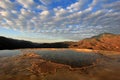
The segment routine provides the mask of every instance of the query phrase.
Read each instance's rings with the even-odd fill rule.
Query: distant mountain
[[[8,38],[0,36],[0,47],[1,51],[3,49],[13,49],[28,48],[73,48],[86,49],[101,50],[116,51],[120,51],[120,35],[107,33],[103,33],[105,34],[99,34],[101,35],[90,37],[92,38],[87,38],[77,42],[65,42],[49,43],[34,43],[29,41],[19,40]]]
[[[3,49],[14,49],[27,48],[68,48],[68,45],[69,43],[60,42],[56,43],[45,43],[39,44],[41,43],[35,43],[28,41],[14,39],[8,38],[1,36],[0,37],[0,47],[1,51]]]
[[[12,49],[25,48],[29,47],[30,48],[34,46],[36,45],[31,42],[22,40],[18,40],[4,37],[0,36],[0,49]]]
[[[82,48],[86,49],[101,50],[116,51],[120,51],[120,35],[113,34],[109,33],[105,33],[103,34],[99,34],[101,35],[90,37],[92,38],[87,38],[78,42],[74,43],[69,46],[71,48],[80,48],[84,49]]]

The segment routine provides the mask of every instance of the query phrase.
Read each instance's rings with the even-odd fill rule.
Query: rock
[[[31,75],[30,78],[32,80],[37,80],[37,76],[35,75]]]

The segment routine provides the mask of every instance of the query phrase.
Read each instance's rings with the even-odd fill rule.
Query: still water
[[[98,60],[102,58],[102,56],[98,54],[94,53],[89,53],[79,52],[74,50],[66,49],[62,50],[64,49],[57,49],[53,50],[47,49],[49,50],[45,49],[46,50],[42,49],[44,50],[40,49],[36,50],[32,49],[34,50],[30,49],[26,49],[22,50],[1,50],[0,53],[0,57],[8,57],[21,54],[22,53],[28,53],[30,52],[38,54],[44,59],[48,61],[50,61],[63,64],[70,65],[72,67],[79,67],[86,66],[90,65],[94,63]]]

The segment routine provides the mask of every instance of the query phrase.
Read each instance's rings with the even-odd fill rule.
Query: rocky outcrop
[[[69,47],[72,48],[77,48],[86,49],[101,50],[116,51],[120,51],[120,35],[111,34],[107,33],[103,34],[101,34],[97,36],[91,37],[93,38],[88,38],[75,43],[70,45]]]

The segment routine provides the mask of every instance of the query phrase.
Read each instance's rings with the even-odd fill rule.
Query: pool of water
[[[19,50],[0,50],[0,57],[5,57],[14,56],[20,54],[22,52]]]
[[[96,60],[101,58],[101,56],[97,54],[93,53],[87,53],[79,52],[71,50],[51,50],[53,51],[46,50],[42,50],[40,51],[36,51],[36,53],[40,54],[42,58],[46,59],[47,60],[55,62],[69,65],[73,67],[78,67],[87,66],[93,64],[95,61],[96,63]]]
[[[33,52],[40,55],[42,58],[48,61],[52,61],[52,62],[64,64],[69,65],[72,67],[78,67],[87,66],[92,64],[96,62],[97,60],[102,58],[102,56],[98,54],[94,53],[88,53],[80,52],[73,50],[66,49],[62,50],[63,49],[59,50],[61,49],[56,50],[58,49],[54,50],[44,50],[40,49],[42,50],[36,50],[26,49],[24,50],[2,50],[0,51],[0,55],[1,57],[6,56],[10,56],[17,55],[22,53],[26,53]]]

